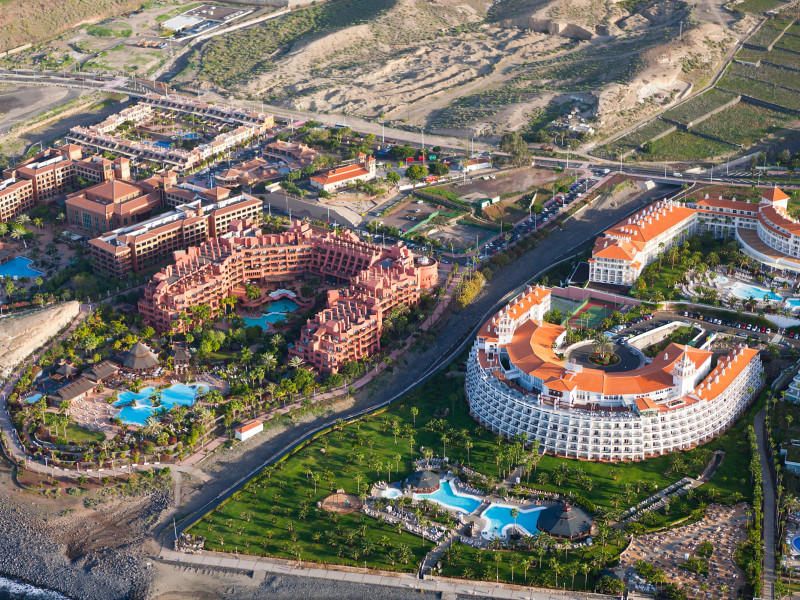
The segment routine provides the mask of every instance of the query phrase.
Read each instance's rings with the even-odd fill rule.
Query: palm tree
[[[502,561],[502,557],[499,553],[495,552],[493,555],[493,561],[495,562],[496,568],[496,581],[499,581],[499,565]]]
[[[562,565],[558,561],[556,557],[552,557],[549,562],[550,569],[554,571],[555,577],[555,587],[558,588],[558,576],[562,569]]]
[[[611,340],[605,334],[599,334],[594,340],[594,348],[595,352],[599,354],[601,359],[605,359],[606,354],[610,352],[613,346]]]
[[[580,570],[585,574],[584,590],[588,589],[587,588],[588,582],[588,574],[591,570],[591,565],[587,562],[585,562],[580,565]]]
[[[364,477],[361,473],[357,473],[354,477],[355,482],[356,480],[357,486],[357,494],[360,494],[360,483],[364,481]]]
[[[514,529],[516,532],[517,528],[516,522],[518,515],[519,517],[519,511],[516,507],[511,509],[510,514],[514,520]],[[513,575],[512,578],[513,580]]]
[[[466,439],[463,444],[466,451],[467,451],[468,465],[471,466],[470,457],[470,449],[474,446],[473,442],[469,439]]]
[[[321,478],[318,472],[314,472],[311,476],[311,479],[314,485],[314,493],[316,496],[317,490],[317,486]]]
[[[524,578],[526,582],[527,580],[527,571],[532,565],[532,559],[528,557],[524,557],[520,562],[520,565],[523,567],[524,571]]]
[[[441,439],[441,440],[443,444],[443,458],[447,457],[446,456],[446,445],[449,440],[449,438],[446,434],[442,434]]]
[[[299,368],[305,364],[303,359],[298,356],[293,356],[287,363],[289,367],[293,369],[297,369]]]
[[[415,428],[415,421],[416,417],[419,413],[419,409],[415,406],[410,409],[411,416],[412,414],[413,424]]]

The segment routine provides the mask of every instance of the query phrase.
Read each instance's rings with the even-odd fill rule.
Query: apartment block
[[[328,306],[305,324],[300,339],[291,352],[321,371],[336,372],[345,360],[355,360],[379,351],[383,316],[395,306],[417,304],[422,290],[431,288],[437,283],[438,267],[434,260],[417,256],[401,243],[385,248],[367,243],[348,231],[336,234],[296,220],[286,232],[267,234],[243,220],[230,222],[228,233],[209,240],[204,244],[174,253],[174,262],[155,275],[147,287],[138,308],[146,323],[161,331],[179,331],[184,328],[180,316],[195,306],[203,304],[219,310],[221,300],[233,294],[242,295],[247,282],[271,282],[289,285],[313,274],[330,283],[348,285],[346,290],[333,290],[328,293]]]
[[[141,222],[114,230],[89,241],[91,253],[96,262],[96,270],[116,278],[126,277],[130,273],[151,267],[168,258],[175,252],[199,245],[227,230],[233,221],[245,219],[257,222],[261,216],[263,204],[261,200],[243,194],[204,206],[200,199],[177,207],[172,211]]]

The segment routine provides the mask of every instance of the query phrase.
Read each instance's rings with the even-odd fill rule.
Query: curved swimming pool
[[[791,544],[795,551],[799,552],[800,554],[800,536],[793,538]]]
[[[534,536],[538,531],[537,525],[540,512],[546,507],[535,506],[524,508],[502,504],[493,504],[480,515],[487,522],[481,534],[486,538],[507,537],[510,529],[515,526],[515,519],[511,516],[511,512],[515,507],[519,513],[516,519],[516,527],[525,535]]]
[[[426,494],[414,494],[414,499],[427,499],[434,502],[462,513],[471,514],[481,506],[482,500],[474,496],[460,493],[453,489],[450,480],[441,480],[439,489],[434,492]]]
[[[146,424],[147,419],[163,407],[167,412],[177,405],[191,406],[198,395],[208,391],[210,386],[203,384],[186,385],[182,384],[175,384],[162,390],[160,407],[153,406],[152,399],[154,388],[148,386],[137,393],[130,391],[122,392],[113,406],[122,406],[121,411],[116,416],[126,423],[142,426]]]

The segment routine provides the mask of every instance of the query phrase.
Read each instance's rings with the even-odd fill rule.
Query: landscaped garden
[[[259,475],[227,501],[188,529],[189,533],[206,538],[206,549],[350,565],[385,569],[414,570],[425,549],[421,538],[361,514],[328,513],[317,504],[338,489],[365,498],[373,482],[402,480],[412,472],[412,459],[444,455],[479,472],[469,484],[483,490],[524,497],[539,490],[573,495],[574,501],[603,517],[612,518],[626,508],[688,474],[697,474],[708,461],[709,452],[702,448],[675,455],[620,465],[575,461],[525,450],[519,441],[502,440],[471,420],[465,401],[461,361],[456,361],[449,371],[439,375],[421,389],[386,410],[351,423],[341,423]],[[564,581],[572,586],[571,570],[576,569],[575,589],[595,589],[603,566],[615,560],[621,550],[620,539],[613,529],[601,525],[597,546],[567,553],[551,539],[523,539],[514,551],[493,552],[458,546],[443,559],[445,575],[488,578],[487,564],[491,565],[492,575],[510,581],[513,562],[517,583],[525,580],[523,563],[514,560],[545,561],[534,577],[528,572],[528,583],[553,586]],[[511,490],[497,485],[517,464],[524,468],[522,482]]]

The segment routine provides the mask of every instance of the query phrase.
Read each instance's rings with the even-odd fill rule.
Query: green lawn
[[[473,421],[466,411],[463,376],[440,374],[419,391],[381,413],[340,427],[318,438],[278,464],[275,471],[252,480],[245,489],[190,528],[190,532],[207,538],[206,547],[214,550],[275,556],[290,559],[299,556],[304,560],[353,565],[366,563],[374,568],[412,570],[423,553],[422,540],[406,532],[400,534],[370,518],[359,515],[333,516],[317,508],[315,504],[339,487],[356,494],[376,480],[398,481],[411,473],[412,443],[414,457],[419,457],[422,447],[431,447],[438,456],[444,453],[442,434],[447,435],[447,457],[467,463],[466,439],[474,444],[468,453],[472,468],[499,479],[503,461],[498,466],[498,450],[512,447]],[[601,507],[623,509],[688,474],[696,475],[706,458],[700,450],[683,453],[685,466],[668,474],[673,459],[667,456],[634,463],[611,465],[544,456],[530,479],[530,487],[579,495]],[[396,558],[404,546],[415,556],[406,564]],[[463,355],[452,368],[462,370]],[[420,410],[415,420],[411,408]],[[313,473],[319,477],[315,491]]]
[[[477,549],[469,546],[457,544],[443,558],[442,574],[447,577],[477,579],[546,587],[562,587],[566,581],[568,588],[580,591],[593,591],[596,581],[600,574],[600,570],[596,568],[588,568],[584,571],[583,566],[591,567],[595,559],[605,559],[606,564],[614,564],[626,545],[621,540],[618,545],[610,543],[604,549],[597,545],[576,551],[565,552],[561,550],[540,553],[536,550],[528,551],[498,551]],[[526,573],[522,561],[527,559],[532,563]],[[553,562],[558,564],[559,573],[557,581]],[[499,557],[499,563],[495,564],[495,557]]]
[[[106,439],[104,433],[90,430],[71,422],[66,428],[66,438],[69,444],[82,444],[99,443]],[[45,412],[45,420],[48,426],[52,426],[52,420],[55,415],[55,413]],[[58,435],[63,434],[63,428]],[[55,435],[55,430],[52,431]]]

